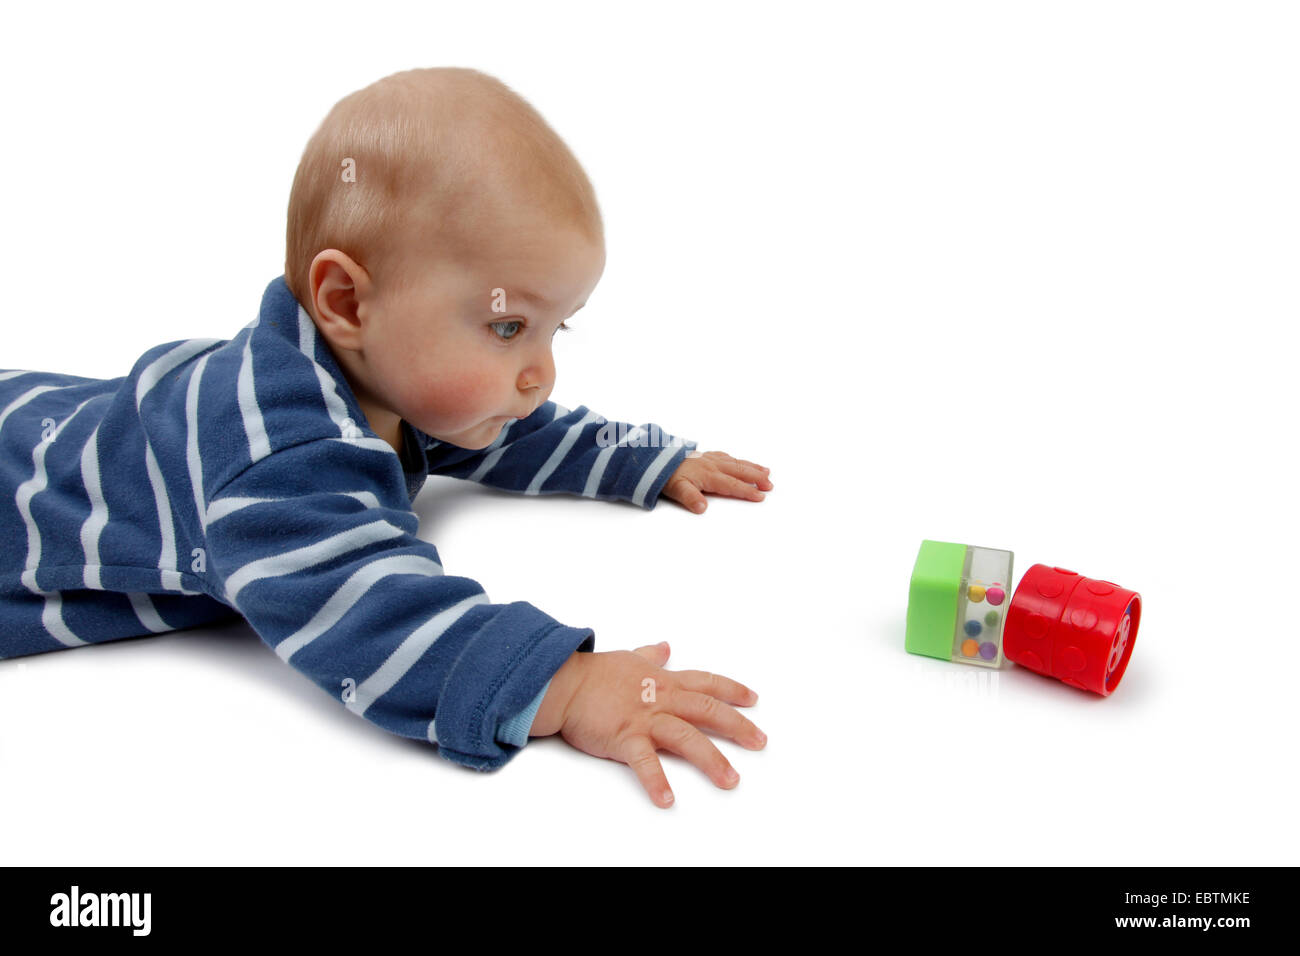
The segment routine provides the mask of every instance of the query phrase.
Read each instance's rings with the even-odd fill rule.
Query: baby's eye
[[[517,334],[523,323],[513,320],[491,323],[489,326],[495,330],[500,326],[508,326],[513,327],[508,334],[502,334],[498,332],[498,337],[505,341],[509,341]]]

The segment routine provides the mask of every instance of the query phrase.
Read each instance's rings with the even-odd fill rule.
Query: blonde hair
[[[425,237],[411,230],[428,227],[428,239],[451,249],[450,236],[460,238],[520,198],[579,227],[594,240],[604,231],[592,186],[574,155],[534,108],[501,81],[473,69],[433,68],[397,72],[345,97],[334,106],[307,143],[294,178],[288,205],[285,272],[288,285],[300,303],[308,304],[310,295],[309,265],[320,251],[334,247],[373,273],[380,272],[402,245]]]

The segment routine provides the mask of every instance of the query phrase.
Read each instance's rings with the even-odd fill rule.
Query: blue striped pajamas
[[[192,339],[158,345],[143,354],[126,377],[104,380],[35,371],[0,372],[0,659],[159,633],[241,615],[276,654],[356,714],[393,733],[435,743],[443,757],[477,769],[496,769],[526,743],[528,728],[550,678],[572,652],[595,647],[592,630],[565,626],[526,601],[493,605],[478,582],[444,573],[436,547],[420,539],[412,502],[430,474],[454,476],[522,494],[563,493],[654,507],[663,487],[695,444],[664,433],[655,425],[619,426],[617,445],[597,437],[611,424],[582,405],[573,411],[548,401],[527,418],[509,423],[489,447],[474,451],[439,442],[404,422],[401,456],[371,430],[331,352],[280,276],[268,285],[257,318],[230,340]]]

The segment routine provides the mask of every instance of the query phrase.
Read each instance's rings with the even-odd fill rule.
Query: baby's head
[[[336,103],[308,144],[295,176],[289,207],[285,273],[290,288],[326,338],[374,431],[395,443],[402,418],[432,436],[465,448],[485,448],[511,418],[525,417],[549,398],[555,375],[550,343],[561,322],[582,306],[600,278],[604,264],[603,226],[592,186],[574,156],[534,109],[501,82],[470,69],[425,69],[394,74]]]

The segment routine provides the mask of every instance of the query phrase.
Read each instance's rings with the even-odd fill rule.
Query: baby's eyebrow
[[[514,294],[544,308],[550,308],[551,304],[549,300],[538,294],[525,289],[521,289],[514,293]],[[585,301],[575,307],[570,317],[582,308],[588,303]]]
[[[536,293],[523,289],[519,289],[515,294],[523,298],[543,307],[550,307],[551,303],[544,297]]]

